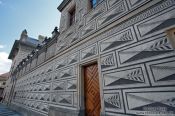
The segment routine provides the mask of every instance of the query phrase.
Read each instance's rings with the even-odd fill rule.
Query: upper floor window
[[[75,6],[69,11],[70,17],[70,26],[74,24],[75,22],[75,13],[76,11]]]
[[[3,82],[2,85],[5,85],[6,83],[7,82]]]
[[[91,8],[95,8],[101,1],[102,3],[102,0],[90,0],[91,4]]]

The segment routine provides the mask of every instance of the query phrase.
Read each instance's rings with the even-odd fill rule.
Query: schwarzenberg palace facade
[[[61,18],[59,30],[55,28],[50,38],[44,38],[42,37],[38,40],[28,37],[26,29],[22,33],[20,39],[15,41],[9,57],[13,61],[11,69],[11,76],[7,83],[4,94],[5,102],[12,108],[20,112],[25,116],[89,116],[133,116],[146,115],[148,116],[165,114],[165,116],[175,116],[175,0],[65,0],[57,7],[61,14]]]

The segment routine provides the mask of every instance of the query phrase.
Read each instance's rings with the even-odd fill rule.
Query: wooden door
[[[97,64],[94,64],[84,67],[84,86],[85,102],[85,115],[88,116],[100,116],[100,111],[101,107],[100,100],[100,94],[99,83],[98,68]]]

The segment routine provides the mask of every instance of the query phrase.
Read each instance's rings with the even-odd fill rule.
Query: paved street
[[[23,116],[18,113],[9,109],[9,108],[2,104],[0,104],[0,116]]]

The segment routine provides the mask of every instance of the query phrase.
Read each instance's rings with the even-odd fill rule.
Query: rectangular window
[[[70,26],[74,24],[75,22],[75,13],[76,9],[75,11],[75,6],[69,11],[70,17]]]
[[[91,8],[95,8],[98,4],[102,2],[104,0],[90,0],[91,4]]]

